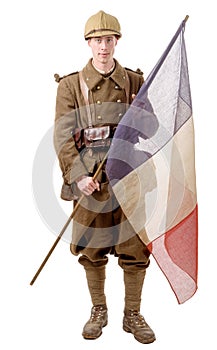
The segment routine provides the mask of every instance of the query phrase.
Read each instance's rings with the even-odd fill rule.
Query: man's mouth
[[[99,53],[100,56],[104,58],[108,56],[110,54],[108,53]]]

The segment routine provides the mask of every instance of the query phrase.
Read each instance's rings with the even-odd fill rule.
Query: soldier
[[[97,339],[102,333],[102,328],[107,325],[107,312],[106,297],[104,292],[105,270],[109,254],[113,254],[118,258],[118,262],[124,273],[125,297],[125,304],[123,320],[123,329],[127,332],[132,333],[137,341],[144,343],[152,343],[155,339],[155,334],[140,313],[140,309],[142,289],[150,254],[144,244],[135,233],[123,213],[114,196],[108,182],[104,167],[97,179],[93,181],[93,174],[107,152],[116,127],[126,110],[139,90],[144,81],[141,71],[136,72],[122,67],[114,57],[115,48],[121,36],[120,25],[116,17],[101,11],[87,19],[84,36],[92,52],[92,57],[82,71],[60,78],[56,74],[56,79],[59,83],[57,92],[54,142],[64,180],[61,195],[63,199],[75,201],[84,193],[84,200],[80,206],[73,220],[73,227],[72,242],[70,246],[71,252],[75,255],[79,255],[79,262],[85,269],[88,287],[92,301],[91,316],[84,326],[82,334],[85,339]]]

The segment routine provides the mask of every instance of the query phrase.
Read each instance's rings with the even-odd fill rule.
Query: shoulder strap
[[[126,98],[126,104],[129,105],[130,101],[129,102],[130,96],[130,82],[128,74],[126,74],[126,84],[125,88]]]
[[[79,72],[74,72],[72,73],[71,73],[67,75],[65,75],[61,77],[59,74],[55,73],[54,76],[56,82],[58,83],[63,79],[69,76],[71,76],[78,73]]]
[[[86,107],[88,120],[88,126],[91,127],[93,126],[92,123],[91,111],[89,102],[88,93],[89,92],[88,87],[83,78],[82,73],[80,70],[79,75],[79,81],[82,94],[83,95]]]
[[[142,69],[138,68],[135,70],[133,70],[127,67],[125,67],[126,70],[136,73],[140,75],[141,75],[145,74],[140,70]]]

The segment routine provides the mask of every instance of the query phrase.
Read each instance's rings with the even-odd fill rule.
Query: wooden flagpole
[[[50,257],[67,228],[78,209],[84,197],[84,195],[82,195],[79,199],[73,211],[69,217],[55,241],[38,269],[30,283],[30,285],[33,285],[35,281],[44,267]],[[93,177],[93,180],[95,180],[99,174],[107,158],[108,154],[108,151],[100,164]]]

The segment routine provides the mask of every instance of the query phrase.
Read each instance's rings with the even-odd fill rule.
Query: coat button
[[[97,117],[98,120],[102,120],[102,118],[100,115],[98,116]]]
[[[96,88],[97,90],[101,90],[99,89],[102,87],[98,86]]]
[[[118,90],[121,88],[117,85],[115,85],[115,89]]]
[[[99,100],[98,100],[95,102],[99,105],[103,103]]]
[[[118,116],[121,117],[122,117],[123,113],[119,113]]]
[[[120,103],[121,103],[121,99],[118,99],[117,102]]]

